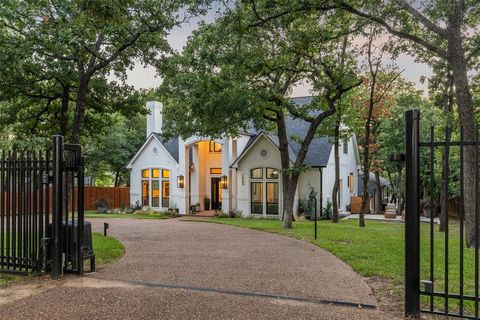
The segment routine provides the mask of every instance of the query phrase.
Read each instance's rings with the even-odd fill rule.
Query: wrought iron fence
[[[53,149],[40,151],[2,151],[0,163],[0,271],[7,272],[21,272],[30,273],[51,272],[53,276],[59,276],[65,271],[83,273],[83,263],[85,254],[84,241],[83,182],[84,171],[80,145],[65,144],[62,136],[55,136],[53,140]]]
[[[465,183],[466,172],[464,167],[466,148],[474,149],[475,170],[474,183],[475,192],[474,233],[475,243],[478,244],[479,232],[479,169],[478,162],[479,140],[478,127],[474,141],[464,140],[464,130],[460,128],[459,141],[451,141],[451,127],[439,128],[445,136],[443,141],[435,141],[436,128],[431,127],[427,140],[420,141],[420,110],[408,110],[406,114],[406,207],[405,240],[405,312],[407,316],[419,317],[422,312],[466,319],[479,319],[479,247],[474,244],[473,248],[466,248],[465,191]],[[452,179],[459,184],[459,192],[460,214],[454,221],[450,220],[448,209],[449,196],[452,192],[449,186]],[[444,194],[443,201],[443,221],[444,229],[442,233],[436,232],[437,222],[435,217],[438,212],[438,191],[441,187]],[[421,199],[426,203],[423,209],[429,214],[428,224],[420,225]],[[453,151],[460,156],[456,161],[451,161]],[[438,172],[435,164],[440,164],[443,174]],[[454,169],[458,169],[458,175],[452,175]],[[437,159],[440,154],[442,158],[441,162]]]

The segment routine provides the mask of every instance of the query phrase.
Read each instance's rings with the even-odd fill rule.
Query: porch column
[[[231,205],[232,210],[237,210],[238,206],[237,205],[237,198],[238,178],[238,174],[236,170],[231,168],[230,169],[230,189],[231,191],[229,197],[230,197]],[[232,145],[231,147],[232,151],[231,153],[232,155],[230,163],[236,160],[238,156],[237,141],[232,139]]]
[[[231,201],[232,180],[232,176],[230,170],[230,151],[229,138],[227,137],[222,139],[222,176],[224,175],[228,177],[228,181],[227,188],[222,190],[222,211],[226,213],[232,210]]]

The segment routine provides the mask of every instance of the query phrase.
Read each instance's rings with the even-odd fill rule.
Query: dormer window
[[[209,152],[214,153],[221,153],[222,151],[222,145],[213,141],[209,141]]]

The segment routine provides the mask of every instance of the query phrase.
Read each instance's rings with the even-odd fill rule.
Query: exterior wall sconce
[[[228,177],[225,175],[224,174],[221,178],[220,182],[222,190],[223,189],[227,189],[228,187]]]
[[[179,175],[178,177],[177,175],[177,188],[184,188],[184,177],[183,175]]]

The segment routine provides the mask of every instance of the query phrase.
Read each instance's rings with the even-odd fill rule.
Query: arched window
[[[279,170],[274,168],[255,168],[250,171],[251,187],[251,214],[256,214],[279,215]]]
[[[153,208],[169,208],[170,184],[170,169],[151,168],[142,170],[142,206],[149,206]],[[160,193],[162,199],[160,204]]]

